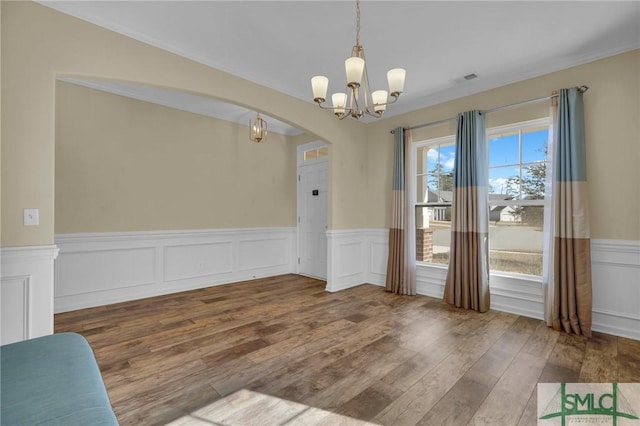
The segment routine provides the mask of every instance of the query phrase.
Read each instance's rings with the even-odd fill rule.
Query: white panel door
[[[327,275],[327,242],[326,238],[327,222],[327,161],[318,161],[308,164],[304,164],[299,167],[298,203],[299,211],[299,274],[325,279]]]

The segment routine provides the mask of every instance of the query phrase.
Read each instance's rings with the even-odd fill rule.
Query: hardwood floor
[[[588,339],[551,331],[542,321],[494,311],[483,314],[455,309],[435,298],[391,295],[378,286],[365,285],[336,293],[324,292],[324,282],[292,274],[71,312],[55,315],[55,332],[75,331],[87,337],[95,352],[116,414],[122,425],[161,424],[285,424],[286,418],[269,417],[265,407],[297,414],[296,407],[316,407],[307,412],[315,421],[303,420],[295,414],[289,424],[348,424],[343,417],[330,418],[318,409],[381,425],[536,425],[536,383],[541,382],[640,382],[640,342],[599,333]],[[251,394],[253,411],[242,411],[238,401],[247,401]],[[231,410],[234,414],[222,414],[217,410]],[[291,402],[277,404],[277,397]],[[214,415],[203,422],[202,415]]]

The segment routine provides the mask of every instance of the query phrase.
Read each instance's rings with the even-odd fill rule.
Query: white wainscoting
[[[55,313],[154,296],[222,284],[295,272],[296,268],[296,228],[266,228],[141,232],[78,234],[56,235],[55,239],[61,253],[55,263]]]
[[[593,310],[593,330],[640,340],[640,241],[610,240],[592,240],[592,254]]]
[[[385,283],[388,249],[388,231],[375,229],[356,229],[354,230],[333,230],[327,231],[328,265],[326,290],[332,292],[339,291],[366,283],[381,285]]]
[[[45,246],[13,247],[0,249],[1,264],[0,277],[0,344],[6,344],[46,335],[53,333],[53,299],[54,277],[54,261],[58,253],[58,247],[51,245]]]
[[[539,319],[543,319],[543,295],[540,281],[508,276],[492,275],[490,280],[491,302],[491,308],[497,310]],[[447,266],[440,265],[418,264],[416,274],[416,293],[437,298],[443,297],[447,271]]]
[[[420,264],[418,264],[416,268],[416,292],[419,294],[437,298],[442,298],[444,293],[444,285],[447,273],[447,266]]]
[[[55,312],[59,312],[244,280],[296,272],[296,228],[260,228],[254,229],[56,235],[56,243],[61,251],[56,263],[55,296]],[[593,330],[640,340],[640,242],[619,240],[592,240],[593,308]],[[328,254],[327,291],[334,292],[366,283],[381,285],[385,284],[388,249],[388,231],[381,228],[327,231]],[[3,323],[10,310],[12,318],[26,318],[24,300],[46,294],[32,289],[36,282],[44,286],[43,272],[22,262],[10,262],[10,259],[27,259],[33,257],[20,249],[3,249],[2,271]],[[491,303],[493,309],[539,319],[543,317],[543,296],[540,281],[494,275],[491,279]],[[418,294],[441,298],[443,294],[446,267],[419,264],[416,272]],[[44,333],[41,326],[25,325],[14,319],[11,327],[12,338],[17,339],[50,333],[52,328],[51,318]],[[9,263],[26,266],[21,269],[8,269]],[[48,259],[52,263],[51,246],[39,250],[49,250]]]
[[[491,300],[491,308],[497,310],[535,318],[542,319],[544,302],[540,280],[534,278],[530,279],[510,276],[492,275],[490,280]],[[419,263],[416,269],[416,293],[437,298],[443,297],[447,271],[447,267],[443,265],[432,265],[424,263]]]
[[[592,244],[593,320],[593,330],[640,340],[640,242],[636,241],[593,239]],[[329,265],[327,291],[338,291],[365,283],[380,285],[385,283],[388,250],[388,231],[377,229],[327,231]],[[539,319],[543,319],[544,297],[540,280],[534,277],[530,279],[503,275],[491,275],[491,305],[493,309]],[[418,294],[442,298],[447,270],[443,266],[418,264],[416,274],[416,289]]]

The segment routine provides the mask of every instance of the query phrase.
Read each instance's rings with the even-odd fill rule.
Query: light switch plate
[[[39,209],[24,209],[24,226],[34,226],[39,225]]]

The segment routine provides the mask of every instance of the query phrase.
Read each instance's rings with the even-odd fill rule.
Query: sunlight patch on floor
[[[213,425],[217,426],[254,425],[266,426],[271,425],[320,425],[343,426],[366,426],[375,424],[355,419],[298,403],[243,389],[168,424],[172,426],[196,425],[198,426]]]

